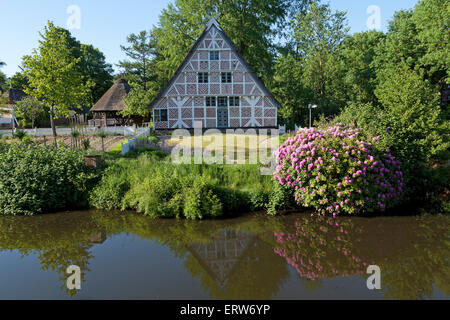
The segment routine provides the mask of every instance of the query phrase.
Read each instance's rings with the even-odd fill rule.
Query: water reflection
[[[167,268],[148,270],[156,278],[169,277],[175,266],[169,264],[180,264],[189,281],[180,288],[169,288],[167,298],[185,298],[200,297],[220,299],[329,298],[363,297],[368,298],[409,299],[448,298],[450,294],[450,284],[448,280],[450,250],[449,233],[450,219],[446,217],[362,218],[318,218],[303,214],[281,217],[254,216],[228,220],[194,222],[190,221],[155,220],[133,213],[108,213],[96,212],[78,212],[30,217],[0,217],[0,273],[9,258],[19,255],[36,257],[39,261],[41,270],[56,272],[60,282],[60,290],[70,297],[76,296],[78,292],[66,290],[66,268],[70,265],[79,265],[83,271],[82,280],[84,284],[94,281],[88,276],[95,274],[91,267],[104,252],[112,249],[118,257],[126,257],[129,252],[136,251],[136,260],[120,259],[110,266],[120,272],[127,281],[122,281],[116,289],[111,282],[103,285],[110,291],[119,290],[132,285],[136,264],[145,265],[148,260],[157,261]],[[378,264],[382,271],[382,293],[369,293],[365,285],[366,269],[369,264]],[[147,245],[140,246],[130,243],[119,245],[112,241],[118,237],[143,239]],[[142,285],[143,297],[152,297],[157,289]],[[43,281],[37,284],[51,296],[58,296]],[[3,284],[0,288],[0,296],[8,296],[8,286]],[[348,294],[330,291],[329,287],[337,285]],[[176,259],[169,259],[162,252],[164,248]],[[102,294],[91,291],[95,298],[103,298]],[[21,276],[12,272],[12,280]],[[132,298],[126,295],[120,298]]]

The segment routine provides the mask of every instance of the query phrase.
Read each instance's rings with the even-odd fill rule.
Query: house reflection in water
[[[209,274],[211,278],[215,280],[218,286],[222,288],[225,287],[230,276],[239,264],[240,260],[246,256],[246,252],[253,246],[255,246],[256,236],[252,234],[229,229],[221,229],[216,235],[212,237],[211,242],[205,243],[194,242],[187,246],[188,249],[205,271]]]

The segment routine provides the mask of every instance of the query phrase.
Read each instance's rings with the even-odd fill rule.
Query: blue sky
[[[0,60],[6,62],[7,66],[1,70],[11,77],[18,69],[23,55],[28,54],[38,45],[39,35],[48,20],[52,20],[57,25],[67,28],[67,22],[71,14],[67,13],[67,9],[72,5],[78,6],[80,10],[80,29],[71,29],[72,34],[83,43],[92,44],[104,53],[108,62],[114,65],[124,58],[119,46],[126,43],[127,35],[151,28],[157,22],[161,10],[166,7],[170,0],[130,0],[126,1],[106,0],[0,0]],[[334,10],[344,10],[348,12],[348,21],[352,32],[368,31],[366,23],[370,15],[366,12],[368,7],[375,5],[380,9],[381,25],[381,30],[386,31],[387,23],[392,17],[396,10],[413,8],[418,0],[336,0],[328,2]]]

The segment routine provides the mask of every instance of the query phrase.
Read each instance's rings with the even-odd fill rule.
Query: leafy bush
[[[83,148],[86,152],[90,147],[90,139],[88,138],[82,141]]]
[[[142,154],[137,158],[124,158],[116,162],[105,173],[100,183],[91,194],[91,205],[100,209],[133,209],[153,217],[182,217],[190,219],[201,219],[205,217],[216,217],[221,215],[239,213],[266,208],[271,184],[271,177],[261,176],[257,165],[239,165],[235,166],[215,165],[176,165],[161,159],[161,155],[156,151]],[[270,187],[265,187],[267,182]]]
[[[26,143],[29,144],[33,142],[32,138],[27,136],[26,136],[22,138],[21,141],[22,143]]]
[[[389,151],[381,152],[370,143],[360,140],[360,134],[358,130],[338,125],[323,129],[303,129],[293,138],[287,140],[278,150],[276,155],[280,163],[274,176],[280,184],[294,191],[295,200],[302,206],[315,208],[321,212],[326,212],[335,214],[342,213],[356,214],[365,212],[382,211],[399,203],[403,195],[403,174],[400,167],[400,162],[395,159]]]
[[[444,194],[446,193],[450,174],[447,163],[449,156],[449,129],[448,114],[445,108],[439,107],[439,95],[423,74],[423,70],[413,70],[401,63],[397,67],[386,70],[384,81],[377,87],[376,94],[382,106],[376,106],[369,104],[350,104],[331,123],[343,123],[361,129],[361,135],[367,142],[375,138],[374,146],[380,150],[389,149],[394,157],[401,162],[404,175],[406,189],[405,200],[409,201],[413,208],[417,203],[421,206],[432,204],[437,212],[444,212],[445,200]],[[442,205],[437,205],[440,201]]]
[[[156,136],[152,135],[151,134],[148,138],[149,143],[154,144],[158,143],[159,141],[159,140]]]
[[[30,215],[69,208],[77,208],[87,204],[86,196],[95,179],[95,174],[85,169],[83,154],[79,151],[62,148],[57,149],[30,144],[20,143],[0,146],[0,212],[5,215]]]
[[[27,134],[25,130],[18,128],[14,131],[13,137],[18,139],[21,140],[25,137],[27,136]]]
[[[122,199],[127,191],[128,191],[130,186],[129,182],[127,178],[127,173],[126,168],[119,164],[111,166],[105,170],[103,177],[100,184],[95,187],[92,191],[90,197],[90,202],[91,206],[98,208],[107,209],[109,210],[121,207]]]

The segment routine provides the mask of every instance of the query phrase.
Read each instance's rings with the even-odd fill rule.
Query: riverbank
[[[193,164],[175,164],[163,151],[147,149],[121,156],[119,148],[108,153],[96,152],[103,158],[100,165],[93,168],[86,167],[85,156],[86,152],[76,148],[45,146],[26,141],[19,143],[0,144],[0,185],[2,189],[0,196],[0,207],[5,215],[30,215],[69,209],[74,210],[87,208],[133,210],[154,217],[170,217],[194,219],[235,216],[245,212],[263,211],[271,215],[283,213],[287,210],[298,210],[303,206],[294,195],[294,189],[284,186],[270,175],[262,175],[261,166],[257,164]],[[433,204],[408,202],[400,206],[396,206],[390,210],[366,212],[371,216],[395,214],[400,209],[410,215],[436,213],[445,214],[449,211],[436,210]],[[332,184],[328,186],[328,192],[333,192]],[[415,210],[423,207],[422,213]]]

